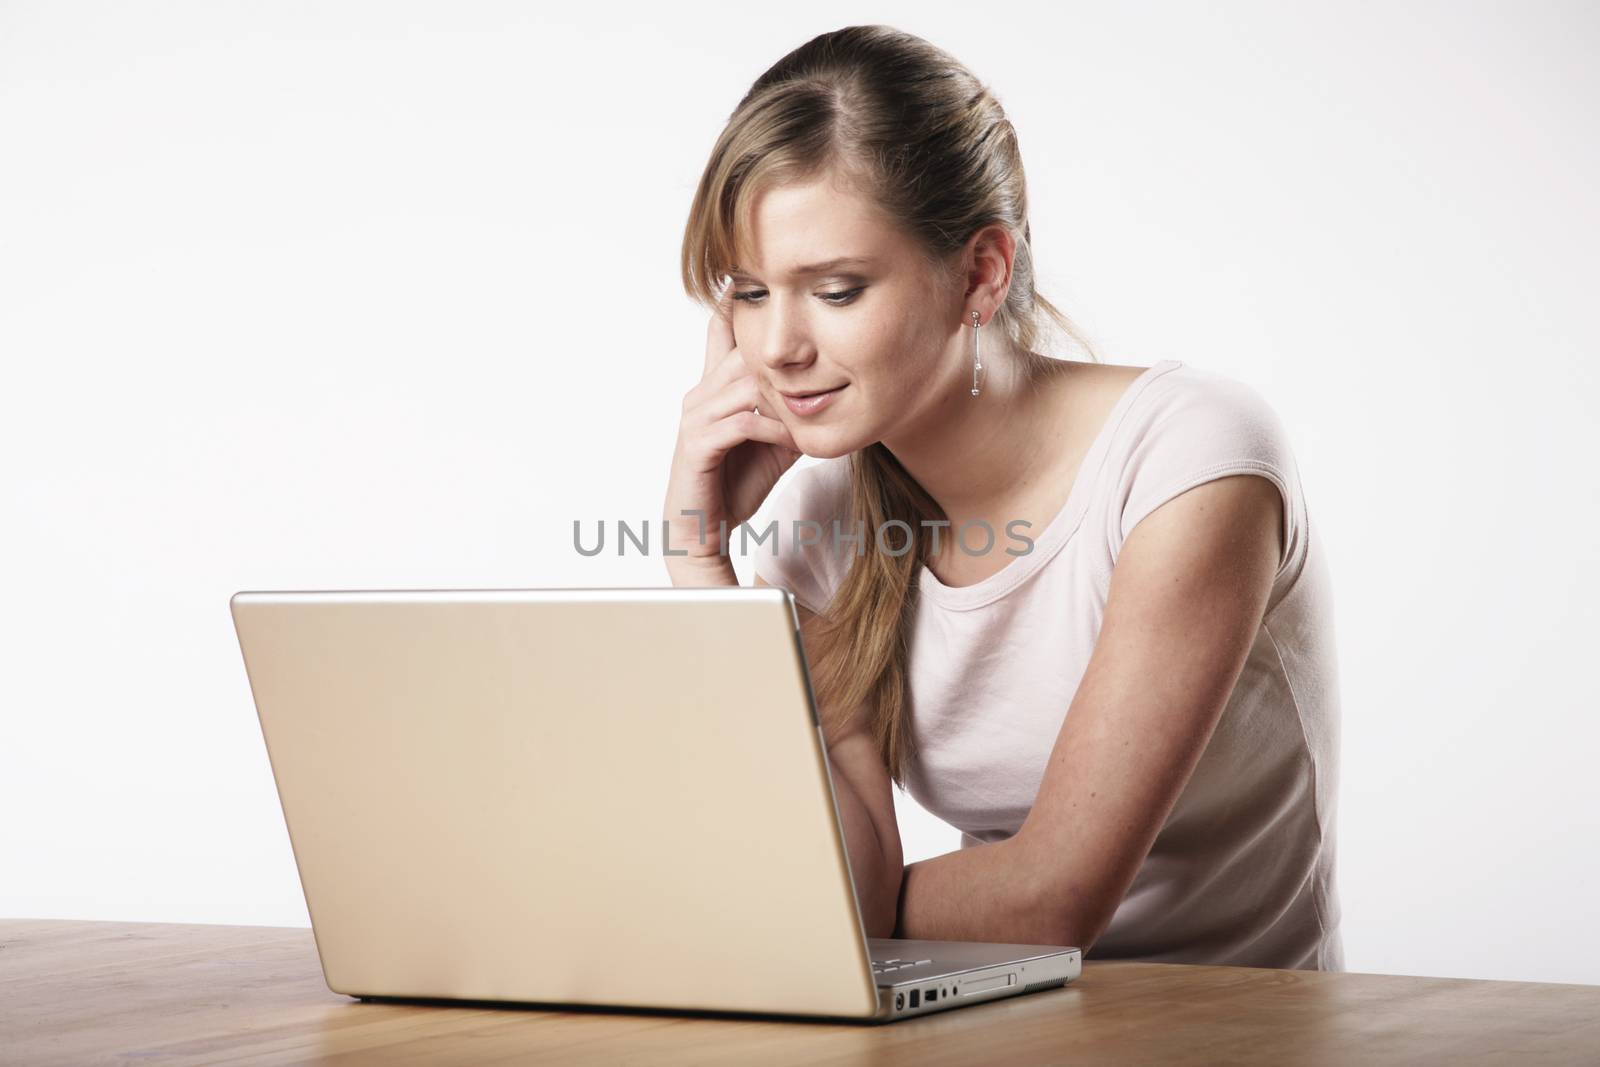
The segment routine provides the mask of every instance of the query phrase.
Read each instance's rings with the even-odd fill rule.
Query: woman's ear
[[[1015,237],[1007,227],[996,223],[982,228],[970,238],[966,255],[967,269],[967,283],[964,297],[970,300],[974,298],[987,310],[981,318],[981,324],[986,324],[1003,304],[1009,289],[1016,247]]]

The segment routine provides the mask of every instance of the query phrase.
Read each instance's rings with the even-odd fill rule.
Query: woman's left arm
[[[1035,802],[1018,833],[1003,842],[969,848],[909,865],[904,870],[895,937],[1066,945],[1089,949],[1109,924],[1210,739],[1258,632],[1283,552],[1283,503],[1276,486],[1263,476],[1234,475],[1199,484],[1155,509],[1128,534],[1115,564],[1099,637],[1048,761]]]

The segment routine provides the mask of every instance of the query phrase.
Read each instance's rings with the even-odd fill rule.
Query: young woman
[[[753,84],[721,133],[694,197],[682,251],[685,288],[712,309],[702,379],[686,394],[663,514],[683,555],[667,558],[677,586],[738,585],[720,537],[767,504],[779,538],[754,552],[757,584],[787,587],[798,602],[854,878],[870,936],[1079,945],[1086,957],[1342,970],[1334,844],[1339,712],[1329,584],[1285,432],[1274,412],[1250,386],[1172,359],[1146,367],[1057,359],[1033,351],[1051,321],[1082,344],[1070,321],[1035,291],[1026,186],[1015,131],[992,94],[952,57],[917,37],[877,25],[823,34],[783,58]],[[962,831],[960,850],[904,867],[890,781]],[[770,503],[769,493],[802,453],[825,461],[802,468]]]

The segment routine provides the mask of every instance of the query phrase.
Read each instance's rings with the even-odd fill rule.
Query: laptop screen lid
[[[239,592],[230,604],[328,986],[343,994],[815,1014],[869,1019],[879,1005],[789,595],[781,588]]]

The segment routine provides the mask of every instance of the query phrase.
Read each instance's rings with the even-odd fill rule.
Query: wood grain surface
[[[1144,1064],[1600,1064],[1600,986],[1086,960],[1081,978],[1066,987],[881,1026],[602,1010],[552,1011],[510,1006],[362,1002],[330,992],[324,983],[310,929],[12,919],[0,921],[0,1062],[7,1065],[88,1064],[739,1064],[1008,1065],[1083,1063]]]

